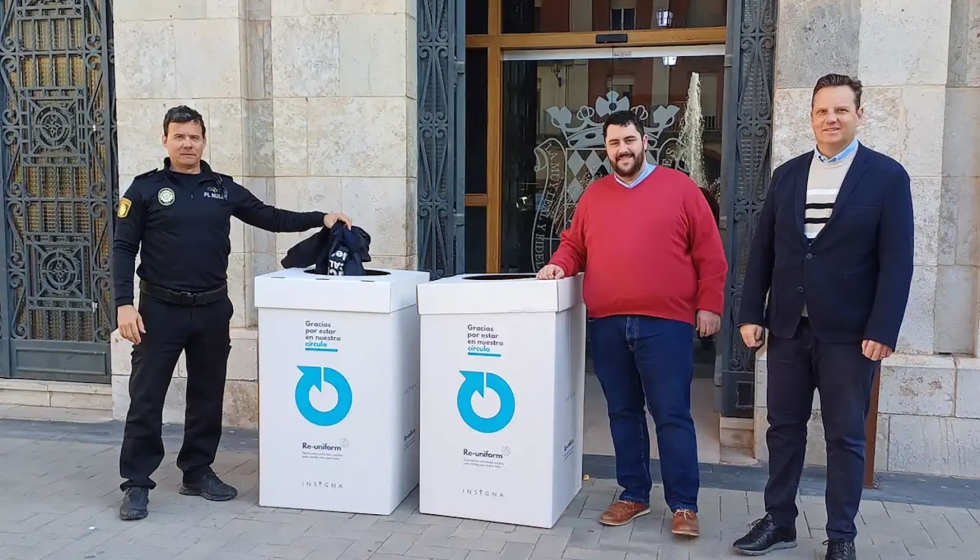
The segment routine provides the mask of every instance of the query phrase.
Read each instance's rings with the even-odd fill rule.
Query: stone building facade
[[[413,0],[352,1],[314,0],[187,0],[180,2],[116,1],[114,23],[120,187],[126,189],[135,175],[161,166],[166,153],[161,144],[163,116],[168,107],[184,103],[202,112],[209,132],[205,157],[212,167],[231,176],[265,201],[287,209],[344,211],[372,234],[372,258],[379,267],[415,268],[416,178],[416,26]],[[256,314],[253,305],[253,277],[276,270],[283,255],[304,234],[269,234],[233,220],[228,284],[235,309],[225,411],[227,425],[255,427],[257,418]],[[129,343],[115,336],[112,355],[112,407],[116,418],[124,417],[128,405]],[[182,422],[186,371],[182,362],[177,368],[165,411],[165,422]]]
[[[980,2],[973,0],[860,1],[793,0],[780,2],[777,31],[773,150],[774,167],[813,146],[807,113],[813,84],[820,75],[832,71],[858,76],[863,81],[866,119],[858,134],[865,144],[900,160],[911,177],[916,228],[915,267],[911,295],[896,354],[884,362],[881,375],[876,470],[980,477],[980,361],[978,357],[978,276],[980,261],[980,70]],[[757,363],[755,446],[757,458],[765,459],[765,353]],[[819,403],[816,397],[808,455],[809,463],[825,463]]]
[[[418,101],[416,0],[118,0],[113,3],[115,83],[120,189],[126,189],[135,175],[159,167],[166,153],[160,143],[164,111],[177,104],[188,104],[203,113],[209,131],[205,160],[268,202],[284,208],[344,211],[373,235],[372,254],[378,266],[413,269],[417,266]],[[830,71],[859,76],[865,86],[866,121],[859,130],[861,141],[902,161],[911,175],[916,221],[915,276],[899,349],[882,367],[876,460],[877,470],[980,477],[980,70],[980,0],[782,0],[778,2],[772,141],[773,166],[813,147],[808,118],[810,94],[816,78]],[[272,271],[300,234],[269,234],[233,221],[229,281],[235,310],[225,412],[226,426],[253,428],[257,422],[256,314],[252,302],[254,276]],[[0,384],[6,402],[105,409],[121,420],[128,408],[129,343],[113,335],[111,387],[8,381]],[[755,457],[765,461],[766,365],[764,350],[757,361],[754,437]],[[187,369],[180,363],[168,397],[164,421],[182,422]],[[819,400],[815,400],[808,461],[823,464]],[[10,397],[12,391],[35,397]]]

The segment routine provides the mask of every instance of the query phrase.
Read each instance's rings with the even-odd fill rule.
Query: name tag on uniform
[[[202,195],[206,198],[220,200],[227,200],[227,193],[222,189],[219,190],[217,187],[212,186],[208,186]]]

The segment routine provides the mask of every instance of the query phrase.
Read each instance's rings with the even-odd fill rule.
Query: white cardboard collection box
[[[420,509],[422,513],[538,527],[551,528],[581,488],[585,350],[585,309],[582,299],[582,275],[557,281],[542,281],[524,276],[492,275],[463,275],[418,285],[418,310],[421,317],[421,390]]]
[[[254,288],[259,327],[259,504],[263,506],[385,515],[391,513],[418,484],[419,455],[419,318],[416,307],[417,286],[430,280],[427,272],[391,270],[377,271],[385,274],[353,277],[315,275],[300,269],[288,269],[256,277]]]

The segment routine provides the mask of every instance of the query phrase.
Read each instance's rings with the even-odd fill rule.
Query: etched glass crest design
[[[632,110],[644,124],[649,143],[646,158],[648,162],[688,172],[686,163],[681,159],[681,147],[673,126],[679,121],[680,107],[660,105],[650,110],[642,106],[632,106],[628,97],[611,90],[605,96],[596,98],[594,106],[582,106],[573,114],[568,107],[552,106],[545,111],[552,125],[560,131],[560,135],[546,139],[535,147],[535,171],[543,186],[535,211],[532,245],[532,257],[535,271],[546,264],[559,243],[559,236],[570,224],[577,203],[587,187],[595,180],[612,172],[604,146],[602,129],[605,119],[615,111]]]

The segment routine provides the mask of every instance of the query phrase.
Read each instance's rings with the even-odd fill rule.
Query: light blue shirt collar
[[[641,182],[647,178],[652,174],[656,167],[654,164],[647,162],[646,166],[639,176],[635,179],[632,183],[628,184],[623,181],[617,176],[615,176],[616,181],[621,185],[629,189],[631,189]]]
[[[856,137],[846,148],[839,153],[829,158],[822,155],[816,147],[814,151],[816,159],[822,163],[835,163],[843,160],[851,156],[857,150],[859,143]]]

